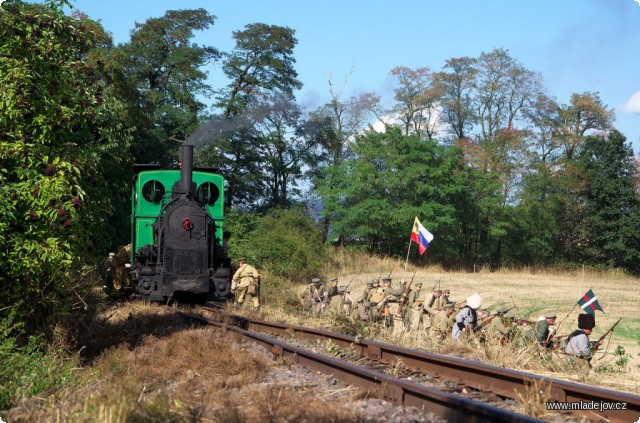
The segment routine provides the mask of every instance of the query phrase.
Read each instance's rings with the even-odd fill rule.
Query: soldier
[[[406,302],[404,306],[404,316],[405,324],[408,330],[415,329],[419,326],[421,307],[422,303],[419,301],[420,295],[419,295],[422,287],[422,283],[417,283],[414,285],[412,285],[411,290],[407,296]]]
[[[450,294],[450,290],[448,289],[444,290],[443,290],[440,298],[439,299],[439,308],[442,309],[444,308],[444,304],[450,302],[449,296]],[[455,302],[454,305],[455,307]]]
[[[369,320],[370,317],[371,299],[372,294],[375,292],[374,284],[374,280],[370,280],[372,281],[366,283],[366,285],[361,295],[357,300],[357,304],[353,309],[353,317],[363,321]]]
[[[103,281],[103,288],[106,292],[110,291],[113,287],[113,279],[114,277],[112,263],[116,253],[110,252],[107,257],[101,264],[100,270]]]
[[[422,290],[422,284],[418,282],[419,287],[416,291],[416,295],[415,299],[411,305],[407,305],[408,309],[408,320],[407,325],[410,330],[416,330],[420,329],[420,325],[422,322],[422,315],[424,312],[424,305],[425,299],[428,295]]]
[[[235,294],[236,304],[240,307],[246,306],[249,302],[249,299],[252,303],[255,310],[259,309],[260,305],[258,293],[259,291],[259,275],[256,269],[252,266],[246,263],[246,258],[239,258],[238,261],[239,267],[236,271],[232,279],[231,291]]]
[[[113,282],[112,286],[114,290],[119,291],[125,290],[131,287],[131,277],[129,273],[130,263],[130,251],[131,245],[127,244],[118,248],[117,252],[111,261],[109,271],[113,276]]]
[[[330,280],[330,284],[328,290],[328,299],[329,307],[332,312],[337,313],[341,311],[342,305],[342,295],[344,291],[341,291],[338,287],[338,278],[334,278]]]
[[[452,330],[452,338],[455,340],[461,340],[463,332],[468,333],[478,330],[477,325],[478,320],[477,311],[482,305],[483,299],[479,294],[474,294],[467,298],[465,307],[456,315],[454,324]]]
[[[389,306],[389,316],[395,316],[399,305],[400,298],[405,291],[401,288],[391,288],[392,280],[390,277],[384,277],[382,280],[383,284],[382,291],[384,295],[383,306]]]
[[[453,313],[455,309],[455,303],[451,302],[443,303],[443,308],[434,316],[430,332],[431,339],[437,342],[446,339],[451,333],[453,327],[454,319],[452,319]]]
[[[433,317],[439,310],[437,304],[438,300],[442,293],[442,291],[438,289],[433,289],[431,294],[426,297],[423,303],[423,309],[424,311],[422,317],[423,326],[427,331],[431,326],[431,322]]]
[[[328,296],[328,290],[324,287],[319,278],[313,278],[311,283],[308,288],[308,296],[310,304],[309,308],[313,315],[317,317],[321,315],[325,307]]]
[[[511,340],[513,336],[513,319],[515,319],[515,312],[508,309],[497,310],[496,315],[488,326],[487,331],[487,341],[500,345],[505,345],[507,341]]]
[[[539,320],[536,324],[536,339],[539,344],[544,347],[549,349],[553,349],[553,344],[550,340],[547,344],[547,339],[550,333],[549,326],[554,325],[556,321],[556,317],[555,313],[547,313],[543,320]]]
[[[342,305],[341,312],[345,314],[346,316],[350,316],[353,310],[354,310],[355,302],[351,294],[352,288],[348,286],[344,290],[342,296]]]
[[[602,344],[603,340],[595,341],[590,341],[589,336],[595,326],[595,315],[582,313],[578,317],[578,329],[570,334],[567,341],[567,345],[564,353],[578,357],[587,361],[588,362],[592,360],[594,348]]]

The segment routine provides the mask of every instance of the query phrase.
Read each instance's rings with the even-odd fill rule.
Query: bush
[[[276,210],[267,215],[259,217],[248,213],[231,213],[227,215],[227,227],[233,234],[230,243],[230,248],[232,257],[246,256],[252,265],[256,265],[262,270],[274,276],[282,277],[297,281],[306,280],[311,275],[319,275],[328,256],[327,248],[323,242],[319,227],[312,219],[301,212],[293,210]]]
[[[18,339],[21,334],[20,325],[14,323],[14,315],[12,312],[7,318],[0,320],[0,357],[0,363],[0,410],[5,410],[10,408],[22,399],[31,397],[49,390],[54,387],[69,383],[72,379],[71,369],[78,366],[77,360],[69,360],[62,353],[45,347],[42,337],[29,337],[25,345],[20,345]]]

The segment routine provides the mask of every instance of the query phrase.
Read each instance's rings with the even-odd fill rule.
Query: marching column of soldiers
[[[517,317],[514,307],[498,309],[492,313],[487,313],[487,309],[483,307],[483,298],[477,294],[471,295],[467,299],[456,303],[450,299],[450,289],[436,289],[424,290],[422,283],[408,283],[404,280],[397,286],[393,286],[391,276],[367,281],[362,291],[355,292],[350,287],[352,281],[345,286],[338,286],[338,279],[334,278],[327,284],[322,283],[321,278],[314,278],[302,294],[300,299],[306,312],[317,317],[340,314],[356,321],[381,324],[386,327],[394,326],[394,334],[399,322],[404,331],[425,334],[432,342],[440,342],[448,339],[458,341],[473,334],[481,340],[489,344],[501,346],[511,343],[519,347],[535,343],[539,344],[543,349],[554,350],[559,348],[558,336],[550,336],[550,326],[555,325],[556,314],[550,313],[543,316],[536,322]]]

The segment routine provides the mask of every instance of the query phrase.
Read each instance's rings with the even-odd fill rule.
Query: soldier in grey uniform
[[[482,306],[483,298],[478,294],[474,294],[467,298],[465,307],[456,315],[454,324],[452,330],[452,338],[455,340],[461,340],[463,333],[469,333],[477,330],[478,317],[477,310]]]
[[[578,317],[578,329],[570,334],[568,338],[567,345],[565,349],[565,353],[587,361],[588,363],[592,359],[595,347],[602,344],[603,340],[597,341],[590,341],[589,336],[595,326],[595,315],[582,313]]]

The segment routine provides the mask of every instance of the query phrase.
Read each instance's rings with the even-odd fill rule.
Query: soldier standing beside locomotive
[[[239,267],[236,271],[232,279],[232,284],[231,288],[236,297],[236,304],[241,307],[250,301],[251,301],[255,309],[259,309],[260,305],[259,294],[259,275],[256,269],[252,266],[246,263],[246,258],[238,258]]]

